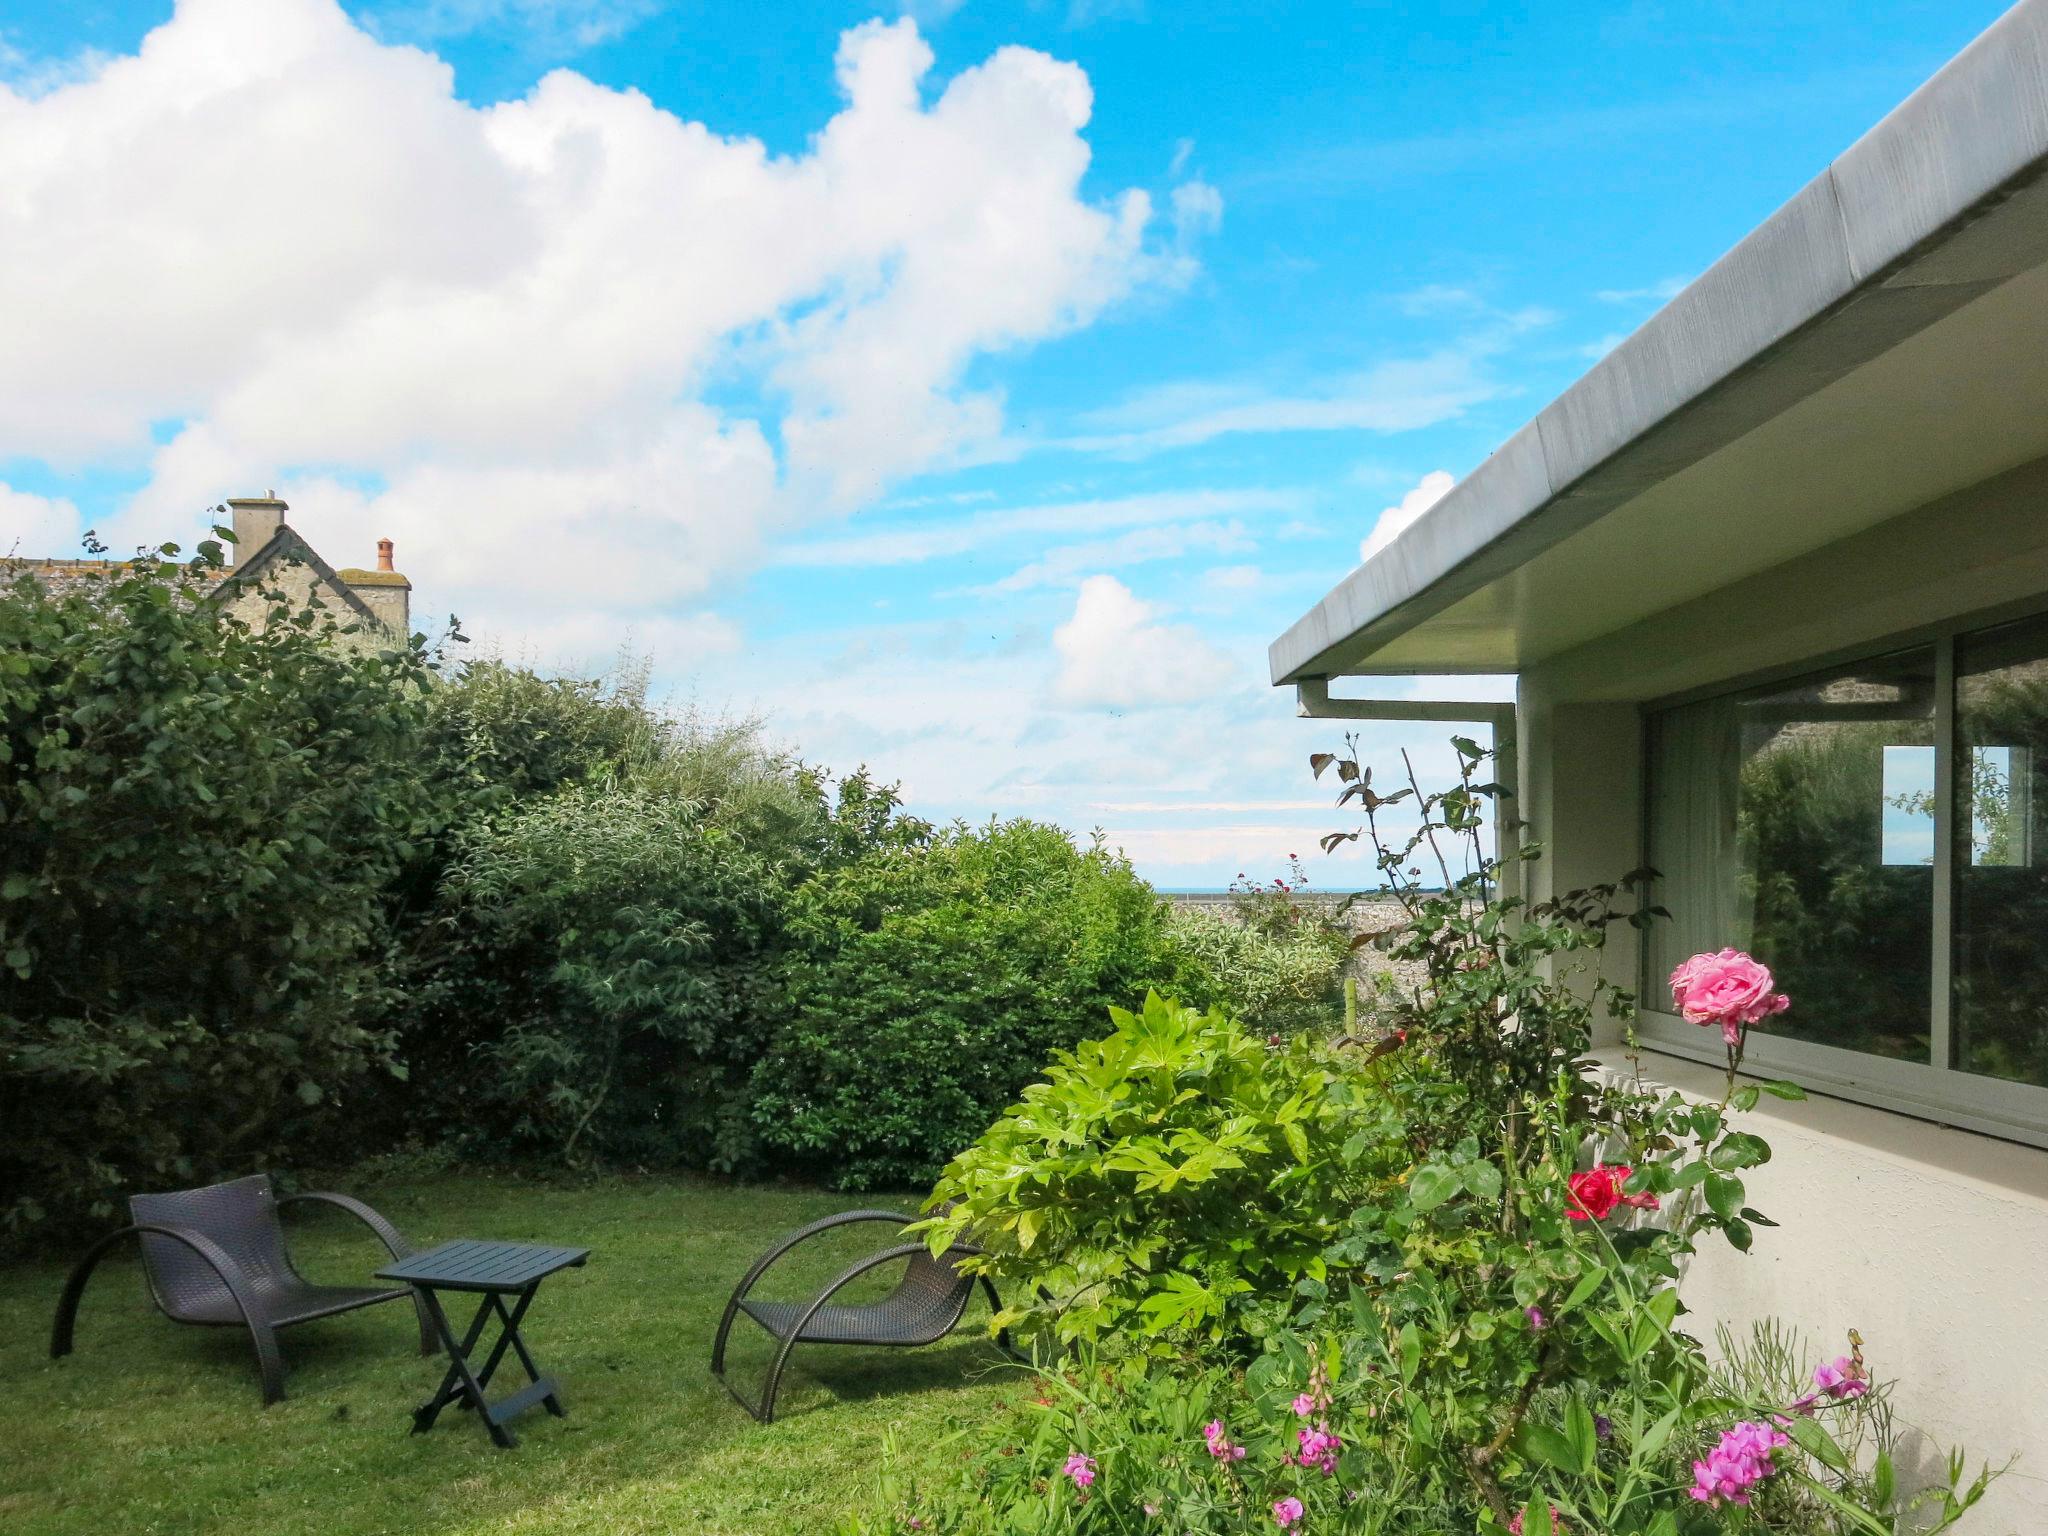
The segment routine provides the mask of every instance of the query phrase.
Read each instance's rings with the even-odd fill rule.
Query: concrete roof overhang
[[[2023,0],[1941,71],[1273,643],[1268,656],[1275,684],[1344,675],[1520,671],[1572,648],[2048,453],[2048,3]]]

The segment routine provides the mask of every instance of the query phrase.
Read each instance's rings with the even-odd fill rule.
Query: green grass
[[[987,1340],[979,1300],[954,1338],[921,1351],[799,1350],[784,1382],[776,1424],[756,1425],[706,1372],[711,1340],[729,1288],[753,1257],[780,1233],[818,1216],[862,1201],[812,1191],[673,1179],[550,1184],[449,1175],[349,1189],[379,1207],[417,1246],[463,1236],[589,1245],[591,1263],[545,1282],[523,1330],[544,1368],[560,1382],[569,1417],[558,1421],[539,1409],[516,1420],[517,1449],[497,1451],[469,1416],[450,1408],[429,1435],[410,1435],[410,1409],[437,1385],[443,1362],[420,1358],[411,1307],[392,1303],[284,1331],[288,1399],[264,1410],[246,1335],[173,1325],[148,1307],[132,1249],[104,1262],[85,1295],[73,1356],[48,1359],[48,1325],[67,1267],[58,1261],[0,1267],[0,1529],[16,1535],[238,1531],[264,1536],[495,1532],[713,1533],[753,1536],[832,1531],[841,1512],[867,1498],[890,1431],[907,1451],[940,1433],[948,1416],[988,1406],[1020,1380]],[[382,1254],[366,1231],[339,1213],[296,1208],[288,1214],[294,1251],[308,1277],[339,1283],[368,1274]],[[890,1234],[871,1225],[838,1234],[769,1293],[795,1297]],[[744,1386],[759,1385],[767,1337],[741,1320],[728,1364]],[[498,1390],[525,1383],[513,1366]]]

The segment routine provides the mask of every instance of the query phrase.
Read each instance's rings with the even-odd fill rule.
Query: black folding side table
[[[452,1363],[435,1395],[414,1411],[413,1434],[430,1430],[443,1407],[458,1400],[476,1412],[496,1446],[512,1449],[517,1443],[506,1422],[539,1403],[557,1418],[566,1415],[554,1381],[542,1374],[518,1329],[543,1279],[565,1268],[583,1266],[590,1249],[456,1239],[377,1270],[377,1277],[411,1285],[420,1297]],[[493,1405],[484,1393],[509,1348],[515,1352],[531,1384]],[[465,1334],[458,1340],[437,1294],[442,1291],[481,1292],[483,1299]],[[487,1322],[495,1314],[502,1330],[479,1371],[470,1365]],[[508,1310],[504,1297],[518,1298]]]

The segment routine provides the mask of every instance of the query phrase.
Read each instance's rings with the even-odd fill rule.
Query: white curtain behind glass
[[[1724,698],[1704,701],[1663,712],[1651,722],[1649,863],[1660,872],[1657,901],[1673,915],[1651,928],[1645,1007],[1669,1009],[1662,981],[1682,959],[1701,951],[1748,945],[1753,917],[1753,894],[1740,874],[1736,831],[1741,742],[1738,701]]]

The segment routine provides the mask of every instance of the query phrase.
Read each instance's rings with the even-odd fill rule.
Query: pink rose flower
[[[1670,978],[1674,1006],[1686,1021],[1702,1025],[1719,1024],[1729,1046],[1740,1044],[1742,1029],[1790,1007],[1790,997],[1773,990],[1774,980],[1771,971],[1748,954],[1732,949],[1692,956],[1675,969]]]
[[[1298,1498],[1288,1497],[1275,1502],[1272,1507],[1274,1520],[1283,1529],[1293,1526],[1303,1517],[1304,1506]]]

